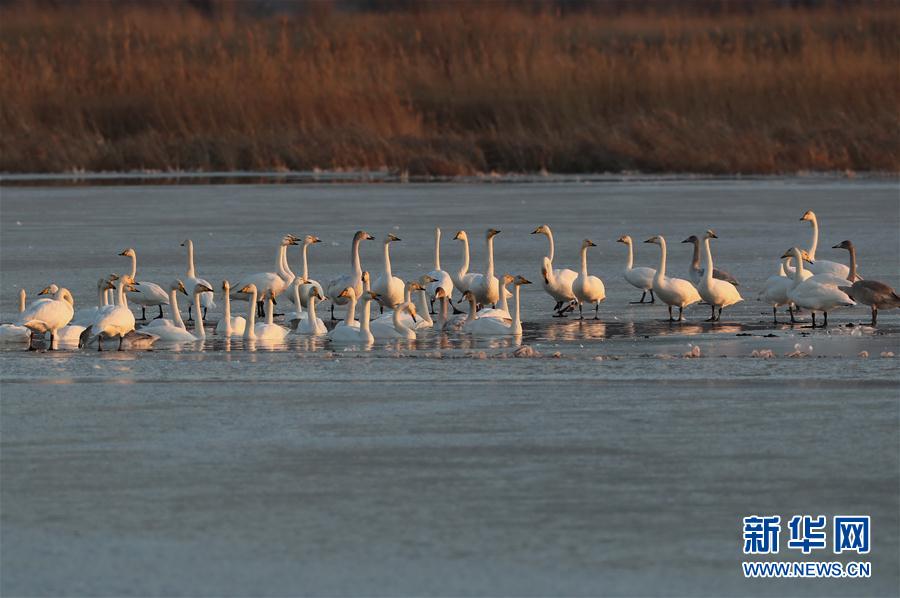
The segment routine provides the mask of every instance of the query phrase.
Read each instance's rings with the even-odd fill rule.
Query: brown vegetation
[[[900,6],[894,3],[841,5],[815,9],[768,8],[751,15],[719,15],[590,11],[562,13],[495,5],[438,4],[425,11],[362,12],[330,11],[260,17],[228,11],[211,15],[174,4],[122,5],[91,3],[75,6],[12,5],[0,7],[0,171],[31,171],[167,169],[234,170],[372,168],[388,167],[416,174],[454,174],[497,171],[587,172],[637,170],[652,172],[766,173],[806,170],[900,170]]]

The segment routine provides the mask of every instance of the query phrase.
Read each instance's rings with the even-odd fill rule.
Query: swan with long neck
[[[408,301],[397,306],[391,314],[391,318],[393,326],[390,328],[374,327],[375,322],[372,322],[371,332],[376,339],[399,339],[416,340],[416,332],[414,328],[404,323],[399,314],[407,311],[415,324],[417,314],[414,305]],[[369,294],[375,301],[381,302],[378,292],[370,291]]]
[[[355,327],[341,324],[346,324],[347,320],[337,326],[329,332],[328,337],[332,342],[339,343],[356,343],[368,345],[373,343],[375,339],[370,329],[371,303],[374,300],[370,292],[366,292],[362,298],[362,314],[359,323]],[[357,299],[355,291],[351,286],[342,291],[351,307],[356,304]]]
[[[162,305],[168,305],[168,295],[158,284],[147,281],[138,281],[131,283],[137,286],[135,293],[132,297],[132,301],[141,307],[142,313],[141,320],[146,320],[146,308],[156,306],[160,309],[157,318],[162,318],[163,314]],[[132,281],[136,281],[137,261],[136,252],[134,248],[127,248],[118,255],[131,258],[131,270],[130,277]]]
[[[186,328],[177,307],[177,293],[188,294],[182,280],[175,280],[170,286],[170,303],[172,314],[172,320],[157,320],[152,324],[140,329],[140,331],[150,333],[158,337],[161,342],[188,343],[200,342],[206,338],[206,333],[202,318],[198,317],[195,324],[194,333],[189,332]],[[212,289],[207,285],[199,283],[192,286],[192,297],[195,309],[201,309],[202,295]]]
[[[674,321],[672,307],[679,307],[679,314],[678,321],[683,321],[683,308],[702,300],[695,287],[688,281],[683,279],[667,277],[666,272],[667,249],[664,237],[657,235],[646,240],[645,243],[652,243],[660,246],[660,263],[653,280],[653,290],[668,307],[669,321]]]
[[[554,269],[553,264],[555,249],[554,238],[549,225],[543,224],[535,229],[531,234],[541,234],[547,237],[549,244],[549,254],[542,259],[541,273],[542,277],[542,285],[544,289],[556,302],[554,309],[560,317],[565,314],[563,307],[567,309],[572,301],[577,300],[572,286],[579,273],[567,268]]]
[[[796,247],[792,247],[782,255],[782,258],[791,256],[798,265],[793,274],[794,284],[788,293],[788,297],[795,305],[809,310],[812,314],[812,327],[816,328],[816,311],[821,311],[824,315],[824,322],[823,326],[827,326],[828,312],[836,308],[854,306],[855,302],[843,291],[836,284],[817,281],[815,275],[803,281],[802,276],[804,269],[801,250]]]
[[[710,246],[710,239],[718,238],[714,231],[708,229],[704,236],[703,247],[706,267],[697,289],[702,299],[711,306],[712,312],[709,321],[719,321],[724,308],[744,300],[733,284],[725,280],[718,279],[713,277],[714,269]]]
[[[793,305],[788,297],[788,292],[793,286],[793,279],[786,274],[786,267],[787,263],[792,258],[784,258],[780,264],[779,270],[776,274],[769,277],[765,282],[757,298],[772,306],[773,310],[773,323],[778,325],[777,312],[777,308],[781,306],[787,305],[790,313],[792,323],[796,323],[793,310]]]
[[[372,289],[379,298],[379,302],[382,313],[384,308],[393,309],[398,305],[404,301],[404,285],[403,280],[398,277],[393,276],[389,252],[391,243],[402,240],[394,234],[388,234],[383,243],[383,269],[382,274],[372,282]]]
[[[74,301],[69,290],[65,288],[59,288],[51,300],[36,302],[24,310],[20,315],[21,325],[34,332],[42,334],[49,333],[50,337],[50,350],[55,349],[54,344],[57,339],[57,332],[68,324],[74,316]]]
[[[405,326],[416,330],[434,327],[434,323],[428,312],[428,303],[424,285],[433,280],[428,274],[417,281],[407,281],[405,288],[405,294],[403,303],[411,303],[416,309],[417,318],[412,318],[409,312],[402,310],[396,315]],[[395,328],[394,323],[395,315],[392,311],[382,315],[371,322],[371,330],[376,337],[386,336]]]
[[[235,336],[241,336],[245,333],[247,322],[243,316],[231,316],[230,284],[228,280],[224,280],[222,284],[224,303],[224,310],[223,317],[217,322],[215,330],[216,335],[228,337]]]
[[[499,290],[499,281],[494,274],[494,261],[493,238],[502,231],[491,228],[486,231],[485,236],[486,249],[487,253],[486,269],[484,274],[474,274],[468,286],[468,290],[472,291],[477,301],[483,305],[494,305],[498,302],[500,297]]]
[[[360,263],[359,250],[360,242],[364,240],[375,240],[374,236],[364,231],[357,231],[353,238],[351,250],[351,272],[333,279],[326,285],[326,291],[325,296],[332,302],[331,311],[331,319],[335,321],[334,312],[334,305],[346,305],[348,301],[348,295],[341,295],[346,287],[353,287],[357,298],[362,295],[362,268]]]
[[[325,292],[321,284],[317,281],[310,278],[309,270],[309,265],[308,250],[310,246],[320,243],[321,239],[314,235],[306,235],[303,242],[302,249],[302,282],[299,288],[299,296],[302,308],[308,308],[309,299],[314,289],[316,289],[320,296],[324,296]],[[296,311],[300,312],[299,307]]]
[[[463,326],[463,330],[476,336],[503,336],[510,335],[517,336],[522,334],[520,298],[520,286],[532,283],[520,275],[514,278],[514,296],[512,320],[509,324],[497,318],[476,318],[475,309],[475,297],[470,291],[463,296],[469,301],[470,307],[469,314]]]
[[[296,324],[296,333],[301,334],[319,336],[327,334],[327,329],[323,321],[317,315],[316,310],[317,302],[325,298],[313,287],[313,291],[309,298],[307,317],[300,320]]]
[[[187,248],[187,263],[186,274],[184,282],[187,286],[192,288],[200,284],[212,289],[212,285],[209,281],[197,277],[195,268],[194,257],[194,247],[191,239],[186,239],[180,245]],[[203,310],[202,314],[204,319],[207,317],[208,309],[217,307],[214,300],[214,291],[206,292],[201,295],[201,303]],[[189,316],[188,321],[192,321],[193,304],[190,304],[188,312]]]
[[[132,277],[126,275],[116,278],[116,301],[114,306],[99,313],[97,319],[85,329],[80,338],[80,346],[84,346],[93,342],[97,342],[98,352],[103,350],[102,342],[104,338],[119,338],[118,350],[122,350],[125,337],[135,331],[135,318],[128,306],[125,292],[141,293]],[[137,336],[147,339],[152,335],[141,334]]]
[[[179,310],[177,296],[179,292],[187,296],[188,294],[183,281],[176,279],[169,284],[169,292],[170,318],[157,319],[142,327],[141,330],[153,332],[155,335],[157,330],[170,329],[176,329],[187,332],[186,327]],[[180,338],[172,339],[177,333],[167,335],[163,340],[183,340]]]
[[[622,243],[627,246],[627,253],[626,264],[623,276],[628,283],[642,291],[642,296],[640,300],[631,304],[645,303],[645,298],[648,292],[650,293],[650,299],[649,303],[655,303],[655,298],[653,288],[653,281],[656,274],[656,270],[648,267],[633,267],[633,240],[628,234],[618,237],[617,242]]]
[[[248,295],[250,300],[244,338],[248,340],[281,341],[285,339],[290,332],[287,328],[273,323],[273,310],[274,306],[272,293],[265,293],[265,322],[256,323],[256,304],[259,298],[259,291],[253,283],[241,287],[240,292]]]
[[[432,305],[436,298],[436,293],[439,288],[443,288],[445,296],[451,296],[454,289],[454,282],[450,274],[442,269],[440,253],[441,234],[441,230],[439,227],[435,229],[435,240],[433,270],[427,274],[435,280],[428,284],[426,288],[429,301]]]
[[[681,242],[684,243],[691,243],[693,247],[693,252],[691,264],[689,268],[689,278],[694,285],[699,285],[704,275],[705,270],[701,265],[701,240],[696,235],[692,235]],[[726,271],[722,270],[718,268],[714,268],[712,275],[715,279],[727,281],[737,287],[739,284],[736,278]]]
[[[582,243],[581,252],[581,268],[580,272],[572,285],[572,289],[578,303],[580,318],[578,319],[583,319],[583,303],[594,303],[595,315],[594,319],[599,319],[599,304],[606,299],[605,290],[605,286],[600,278],[588,274],[587,263],[587,252],[590,247],[596,247],[595,243],[589,239],[584,239]]]
[[[812,237],[810,247],[808,251],[810,263],[807,269],[815,275],[825,274],[829,274],[842,279],[847,279],[849,275],[849,268],[847,265],[828,260],[819,260],[816,255],[819,237],[819,227],[816,215],[812,210],[807,210],[799,220],[811,222],[812,232]]]
[[[832,247],[836,249],[844,249],[849,252],[850,260],[848,280],[851,284],[838,286],[839,290],[845,293],[854,301],[871,307],[871,326],[877,326],[878,309],[892,309],[900,307],[900,295],[890,286],[882,282],[871,280],[857,280],[856,267],[856,252],[854,244],[848,239]]]
[[[284,257],[287,247],[298,244],[298,238],[292,235],[284,235],[277,249],[274,270],[270,272],[259,272],[243,277],[233,288],[238,290],[233,290],[231,294],[231,300],[248,300],[252,295],[243,293],[239,290],[252,284],[257,288],[257,299],[261,301],[255,307],[258,315],[263,315],[262,299],[270,294],[273,298],[280,296],[287,288],[289,283],[289,275],[284,268]]]

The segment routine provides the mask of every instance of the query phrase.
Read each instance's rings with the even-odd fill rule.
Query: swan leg
[[[142,321],[146,321],[146,317],[145,308],[144,306],[141,307],[142,311],[142,315],[141,319]]]
[[[815,312],[811,312],[812,320],[812,328],[816,328],[816,319]]]
[[[98,335],[97,337],[98,351],[102,351],[103,350],[102,345],[102,335]]]
[[[717,318],[717,321],[719,321],[721,320],[722,310],[723,312],[723,307],[720,307],[719,310]]]
[[[188,308],[188,312],[189,316],[187,322],[193,322],[192,313],[192,305],[189,305]]]
[[[672,305],[668,306],[669,317],[669,321],[671,322],[674,321],[672,311]]]
[[[123,349],[123,345],[124,335],[119,335],[119,342],[117,350],[120,351],[124,350]]]
[[[159,307],[159,315],[154,319],[160,319],[164,318],[162,307],[162,304],[161,304],[157,307]]]
[[[557,301],[553,310],[558,312],[560,309],[563,303],[562,301]]]
[[[872,307],[871,314],[872,312],[871,326],[876,326],[877,320],[877,313],[878,313],[877,309],[874,304]]]
[[[595,315],[594,320],[598,320],[599,318],[599,301],[595,303]]]
[[[582,304],[580,301],[578,305],[579,309],[579,320],[583,320],[584,319],[583,314],[583,309]]]
[[[711,305],[711,317],[706,321],[710,322],[714,322],[716,319],[716,310],[715,305]]]
[[[55,338],[52,332],[50,334],[50,341],[48,349],[48,351],[50,351],[54,350],[54,346]]]
[[[203,319],[205,320],[207,319],[207,315],[208,309],[209,308],[205,307],[203,309]]]
[[[773,306],[773,322],[774,324],[778,324],[777,315],[777,307]]]
[[[679,314],[678,321],[682,321],[684,320],[683,315],[683,307],[680,306],[679,309]]]
[[[646,289],[645,291],[643,291],[640,301],[634,302],[629,302],[632,304],[639,304],[644,303],[644,300],[647,293]]]
[[[333,321],[337,320],[336,319],[334,315],[334,303],[332,302],[330,311],[331,313],[331,320]]]
[[[827,327],[828,325],[828,316],[827,311],[824,311],[823,314],[824,318],[824,322],[823,327]]]
[[[655,298],[654,293],[652,289],[649,290],[651,298],[650,303],[655,303]]]

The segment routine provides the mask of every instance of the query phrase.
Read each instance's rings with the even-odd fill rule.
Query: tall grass
[[[628,170],[727,173],[769,173],[805,170],[900,170],[900,4],[862,4],[798,10],[768,7],[751,15],[709,15],[642,12],[561,14],[493,5],[441,4],[426,11],[375,13],[328,11],[260,18],[229,11],[210,16],[174,4],[126,5],[89,3],[53,8],[18,3],[0,8],[0,171],[176,169],[233,170],[390,167],[416,174],[455,174],[496,171],[598,172]]]

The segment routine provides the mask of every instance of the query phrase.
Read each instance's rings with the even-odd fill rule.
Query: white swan
[[[201,284],[212,289],[212,285],[209,281],[197,277],[194,262],[194,251],[193,244],[191,239],[187,239],[180,244],[184,247],[187,247],[187,268],[184,282],[187,286],[192,288],[199,284]],[[203,309],[202,316],[206,319],[208,309],[217,307],[214,300],[214,292],[210,291],[201,295],[201,305]],[[193,321],[192,312],[193,304],[191,304],[188,311],[189,315],[188,321]]]
[[[309,298],[312,293],[313,288],[318,290],[319,295],[324,296],[325,292],[322,286],[318,281],[309,278],[308,249],[310,246],[321,242],[321,239],[314,235],[306,235],[302,247],[302,273],[299,277],[301,281],[299,289],[299,296],[301,303],[296,309],[297,313],[302,313],[300,307],[307,308]],[[291,302],[296,302],[293,292],[289,297]],[[287,259],[285,255],[285,267],[289,270]]]
[[[693,254],[691,264],[689,268],[689,277],[694,286],[699,285],[704,275],[705,271],[701,264],[700,247],[701,241],[696,235],[692,235],[681,242],[684,243],[692,243],[693,247]],[[739,284],[736,278],[726,271],[715,268],[712,275],[716,279],[727,281],[737,287]]]
[[[799,248],[793,247],[786,252],[782,257],[792,256],[798,265],[794,273],[795,284],[788,293],[789,299],[797,306],[810,310],[812,314],[812,327],[816,328],[816,310],[824,313],[824,322],[823,326],[827,326],[828,312],[839,307],[847,307],[857,305],[845,292],[839,289],[837,284],[816,281],[816,275],[803,281],[800,274],[804,268]]]
[[[298,276],[291,282],[289,289],[285,294],[289,296],[294,306],[294,312],[289,312],[284,314],[284,321],[288,323],[298,322],[307,318],[307,315],[303,308],[304,303],[301,297],[301,287],[304,283],[303,279]],[[291,325],[292,330],[296,325]]]
[[[29,343],[31,339],[32,332],[26,327],[21,325],[8,323],[0,325],[0,343],[16,344]],[[20,289],[18,295],[18,312],[21,319],[21,314],[25,311],[26,293],[24,289]]]
[[[515,277],[509,274],[505,274],[499,278],[500,288],[500,300],[497,308],[483,308],[477,312],[478,319],[489,318],[494,318],[502,320],[508,324],[512,322],[512,318],[508,304],[508,299],[514,296],[506,287],[515,281]]]
[[[403,325],[416,330],[429,328],[433,327],[434,323],[428,312],[428,305],[425,288],[419,281],[408,281],[405,287],[404,303],[412,303],[416,309],[416,313],[419,317],[415,319],[406,311],[401,311],[397,315]],[[371,329],[376,337],[383,336],[386,331],[394,328],[395,315],[392,311],[382,315],[371,322]],[[430,275],[425,275],[426,280],[432,280]]]
[[[475,277],[480,276],[479,274],[469,272],[470,262],[470,251],[467,233],[463,229],[456,232],[453,240],[457,240],[463,243],[463,252],[462,261],[459,269],[450,273],[455,288],[459,289],[461,294],[470,289],[472,282]],[[447,297],[452,300],[452,295]]]
[[[135,332],[135,318],[128,305],[125,293],[126,289],[130,292],[140,292],[130,276],[120,276],[116,282],[116,304],[100,311],[96,320],[88,326],[82,334],[79,345],[83,347],[93,342],[97,342],[99,352],[103,350],[102,343],[103,338],[119,338],[118,350],[122,350],[125,337]],[[132,335],[145,341],[152,341],[155,337],[150,334],[141,333]]]
[[[661,236],[654,236],[644,242],[660,245],[660,263],[653,280],[653,290],[668,307],[669,321],[673,321],[672,308],[677,306],[679,310],[679,321],[683,320],[683,308],[702,300],[696,289],[689,281],[683,279],[666,277],[666,270],[667,251],[665,238]]]
[[[435,228],[435,242],[433,270],[427,274],[435,280],[426,286],[429,300],[433,304],[436,298],[437,289],[444,288],[444,294],[449,297],[451,296],[454,288],[454,282],[450,274],[442,269],[441,265],[440,254],[441,228]]]
[[[582,243],[581,252],[581,270],[572,284],[572,289],[579,306],[580,319],[583,319],[583,303],[593,303],[595,307],[595,319],[599,319],[599,304],[606,299],[605,290],[605,286],[600,278],[588,274],[587,265],[587,252],[589,247],[596,247],[596,244],[589,239],[584,239]]]
[[[277,251],[274,271],[268,272],[258,272],[244,277],[234,287],[238,291],[232,291],[231,300],[248,300],[252,295],[244,294],[239,290],[251,285],[257,289],[257,298],[261,300],[261,298],[270,295],[277,297],[286,289],[290,281],[288,274],[284,269],[284,257],[287,247],[298,243],[298,239],[292,235],[286,235],[282,239]],[[262,313],[261,302],[255,306],[258,314]]]
[[[178,308],[177,295],[179,292],[187,296],[188,294],[183,282],[179,278],[171,282],[168,287],[169,291],[170,318],[155,319],[138,330],[158,335],[162,340],[169,341],[194,340],[194,337],[187,330],[184,322]]]
[[[343,291],[348,287],[352,287],[357,298],[361,296],[363,291],[362,284],[362,269],[360,264],[359,249],[359,245],[362,240],[375,240],[374,236],[364,231],[357,231],[354,235],[351,250],[351,272],[340,276],[330,280],[326,286],[325,296],[331,301],[331,319],[334,320],[334,305],[346,305],[348,301],[348,295],[342,295]]]
[[[487,254],[486,269],[484,274],[474,274],[469,283],[467,290],[471,290],[477,301],[484,306],[490,305],[494,305],[498,302],[500,297],[499,288],[499,282],[494,273],[494,264],[493,241],[494,237],[502,231],[491,228],[486,231],[485,238]]]
[[[392,309],[404,301],[404,283],[399,277],[393,276],[389,253],[390,243],[402,240],[393,234],[388,234],[383,243],[383,267],[382,274],[376,278],[372,284],[372,290],[379,299],[382,313],[385,308]]]
[[[816,214],[811,210],[807,210],[800,219],[802,221],[810,221],[812,228],[812,239],[810,247],[808,251],[810,263],[808,268],[814,275],[825,274],[830,274],[842,279],[847,279],[849,275],[849,266],[833,261],[817,259],[816,254],[818,244],[819,230]]]
[[[719,321],[723,309],[742,301],[743,298],[731,282],[714,278],[714,269],[710,246],[710,239],[718,238],[714,231],[708,229],[704,236],[703,246],[706,265],[704,272],[697,289],[702,299],[711,306],[712,314],[709,321]],[[715,312],[718,307],[718,313]]]
[[[372,322],[371,331],[376,339],[399,339],[416,340],[416,333],[415,329],[405,324],[401,319],[400,314],[404,312],[408,312],[415,323],[416,319],[416,310],[413,304],[409,302],[406,302],[396,306],[391,315],[393,325],[389,328],[375,327],[375,322]],[[380,304],[381,300],[377,292],[371,291],[369,295]]]
[[[546,236],[549,242],[549,254],[541,260],[542,285],[544,289],[556,302],[554,309],[560,315],[564,314],[563,308],[568,309],[570,303],[576,299],[572,286],[578,275],[574,270],[566,268],[554,269],[553,263],[555,248],[552,232],[549,226],[545,224],[536,228],[531,234],[542,234]]]
[[[651,298],[649,303],[655,303],[653,287],[653,281],[656,274],[656,270],[648,267],[633,267],[633,240],[628,234],[618,237],[617,242],[625,244],[628,249],[626,264],[623,274],[626,281],[633,286],[643,291],[640,301],[630,303],[644,303],[647,292],[649,292]]]
[[[179,322],[166,321],[168,324],[142,328],[139,332],[149,332],[159,337],[160,341],[166,342],[191,343],[203,341],[206,337],[205,329],[202,316],[197,318],[195,328],[193,333],[186,330],[179,314],[177,318]],[[210,291],[210,287],[202,283],[196,283],[192,289],[194,309],[199,311],[202,307],[202,295]],[[186,294],[186,290],[182,282],[179,280],[174,282],[170,291],[170,304],[175,312],[174,306],[177,306],[177,300],[176,293],[180,291]]]
[[[262,323],[256,323],[256,305],[258,298],[258,290],[255,284],[251,283],[241,287],[240,292],[249,295],[249,305],[247,322],[244,334],[244,338],[250,340],[277,341],[283,341],[288,335],[290,331],[284,327],[273,323],[273,299],[271,293],[266,293],[265,300],[265,307],[266,321]]]
[[[340,323],[328,333],[328,338],[335,343],[351,343],[370,344],[374,343],[374,337],[370,330],[371,302],[374,300],[370,292],[366,292],[362,299],[362,314],[360,323],[354,322],[356,326],[349,325],[348,321],[349,317],[345,321]],[[351,310],[353,310],[357,300],[355,290],[351,287],[347,287],[342,293],[349,304]]]
[[[848,282],[853,281],[850,285],[845,284],[837,288],[846,293],[850,298],[859,303],[870,306],[871,310],[871,320],[870,325],[874,327],[877,323],[878,309],[891,309],[900,307],[900,297],[893,288],[882,282],[871,280],[858,280],[856,273],[856,253],[854,244],[848,239],[832,247],[849,250],[850,260],[850,271]]]
[[[147,307],[157,306],[159,309],[158,319],[163,317],[162,305],[168,305],[168,296],[164,290],[158,284],[147,281],[136,281],[136,275],[137,263],[136,252],[134,248],[129,248],[118,254],[121,256],[130,257],[132,264],[130,277],[133,285],[137,285],[136,294],[131,297],[132,302],[140,306],[142,310],[142,316],[141,320],[146,320],[146,315],[145,311]]]
[[[324,296],[320,294],[317,288],[313,287],[312,293],[309,297],[308,310],[306,317],[298,321],[291,322],[293,328],[296,323],[296,333],[301,334],[319,336],[327,334],[328,331],[322,319],[317,316],[316,309],[318,301],[324,300]]]
[[[793,279],[787,276],[785,267],[790,258],[786,258],[780,263],[779,272],[769,277],[765,282],[757,298],[773,307],[773,323],[777,324],[777,308],[781,306],[788,306],[789,311],[791,318],[791,323],[795,322],[793,309],[793,305],[788,297],[788,292],[793,286]]]
[[[50,349],[52,350],[57,339],[57,333],[70,322],[74,314],[74,301],[69,290],[65,288],[59,288],[52,299],[33,302],[20,315],[20,323],[29,330],[42,334],[50,332]]]
[[[520,303],[520,286],[526,284],[532,284],[521,276],[516,276],[514,280],[514,300],[512,318],[512,322],[508,324],[501,320],[494,318],[482,318],[472,319],[475,307],[474,303],[475,299],[470,291],[466,293],[470,304],[470,314],[463,326],[463,331],[478,336],[493,336],[522,335]]]
[[[214,334],[227,337],[234,336],[242,336],[246,328],[246,319],[241,316],[231,316],[230,289],[230,284],[228,280],[224,280],[222,284],[224,303],[224,313],[222,318],[217,322]]]
[[[109,281],[119,278],[112,275],[109,277],[99,279],[97,283],[98,296],[97,299],[97,305],[76,310],[73,318],[70,324],[85,326],[89,325],[96,320],[98,313],[109,305],[107,290],[116,288]]]

